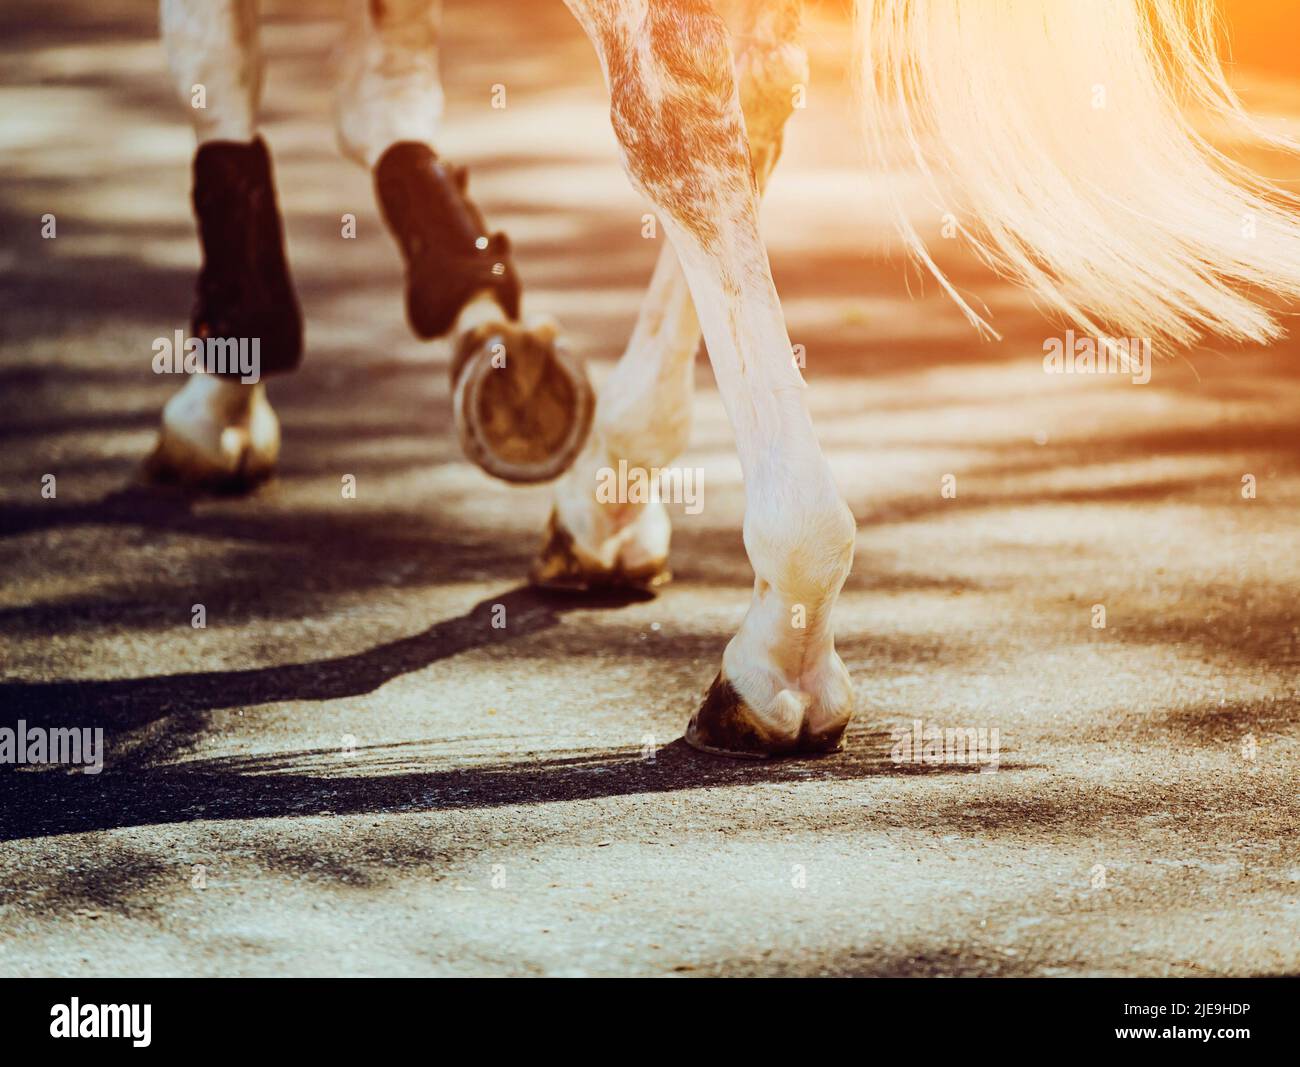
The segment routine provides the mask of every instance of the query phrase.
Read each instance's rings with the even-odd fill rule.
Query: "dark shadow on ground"
[[[637,751],[586,751],[482,765],[462,765],[429,771],[410,770],[419,758],[402,754],[399,746],[385,746],[388,757],[362,751],[353,763],[340,762],[340,754],[319,751],[267,757],[227,757],[181,764],[106,770],[98,775],[53,771],[0,774],[0,839],[7,840],[126,827],[197,821],[259,819],[311,815],[484,809],[733,786],[804,781],[812,773],[821,779],[852,780],[873,776],[980,775],[978,765],[896,764],[891,760],[888,735],[857,728],[848,751],[828,758],[741,762],[698,753],[680,740],[658,749],[652,761]],[[999,775],[1033,769],[1014,761],[1002,761]],[[331,761],[344,772],[331,773]],[[405,769],[384,771],[391,764]]]
[[[544,593],[524,586],[481,601],[465,614],[439,622],[422,633],[348,655],[293,664],[238,670],[227,670],[115,680],[0,683],[0,714],[6,723],[22,717],[31,727],[63,725],[93,709],[97,722],[114,731],[135,729],[165,716],[288,701],[324,701],[371,693],[391,679],[476,647],[516,641],[557,625],[564,612],[580,608],[615,607],[644,599],[640,594],[571,597]]]

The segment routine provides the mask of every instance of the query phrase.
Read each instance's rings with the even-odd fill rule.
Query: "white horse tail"
[[[934,223],[946,214],[986,261],[1091,332],[1186,344],[1207,333],[1260,343],[1282,332],[1261,298],[1300,299],[1300,202],[1218,151],[1190,120],[1209,116],[1224,134],[1292,152],[1299,147],[1253,123],[1226,82],[1218,59],[1214,0],[857,0],[860,85],[868,141],[877,165],[920,170],[935,201]],[[977,325],[986,326],[936,267],[906,211],[898,214],[906,241]]]

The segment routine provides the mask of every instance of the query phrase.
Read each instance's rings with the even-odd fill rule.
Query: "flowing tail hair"
[[[950,211],[959,230],[988,264],[1033,291],[1042,302],[1099,336],[1116,334],[1186,345],[1207,334],[1260,343],[1281,336],[1278,320],[1260,299],[1300,299],[1300,202],[1214,147],[1188,117],[1200,110],[1245,143],[1293,151],[1300,147],[1263,129],[1246,113],[1224,77],[1218,56],[1214,0],[857,0],[858,78],[868,144],[875,165],[919,170],[940,215]],[[934,263],[909,215],[896,200],[903,239],[978,327],[993,332]]]

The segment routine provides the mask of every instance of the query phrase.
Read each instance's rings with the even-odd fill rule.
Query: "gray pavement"
[[[521,584],[548,514],[548,491],[497,485],[460,457],[450,425],[445,344],[420,345],[402,323],[398,258],[375,213],[367,176],[336,156],[329,122],[331,3],[272,7],[267,117],[310,345],[303,371],[270,387],[285,430],[282,476],[249,499],[192,497],[135,484],[162,403],[177,384],[150,373],[151,340],[184,325],[198,252],[187,200],[190,135],[168,93],[150,3],[16,2],[0,13],[0,233],[0,706],[5,724],[104,726],[109,750],[102,775],[0,767],[0,975],[366,975],[1240,975],[1300,973],[1300,686],[1300,349],[1293,340],[1267,351],[1206,348],[1160,360],[1149,384],[1044,375],[1041,342],[1058,331],[1022,297],[947,250],[959,282],[988,301],[1006,341],[979,342],[942,295],[887,256],[880,187],[858,173],[834,21],[814,22],[815,77],[764,210],[772,257],[824,445],[859,523],[857,561],[838,610],[838,646],[856,680],[860,707],[845,754],[819,760],[731,764],[686,750],[679,738],[749,600],[739,468],[705,362],[689,464],[705,470],[705,510],[675,515],[674,582],[654,601],[548,600]],[[447,156],[468,164],[485,211],[516,240],[531,311],[554,314],[600,378],[624,343],[659,244],[640,236],[643,207],[618,168],[595,56],[561,6],[452,3],[446,32]],[[999,768],[894,761],[890,736],[913,724],[999,730]],[[1280,76],[1258,75],[1252,99],[1276,116],[1300,116],[1300,91]],[[341,213],[358,215],[358,240],[339,239]],[[508,85],[509,107],[489,108],[492,84]],[[57,216],[57,239],[39,238],[45,212]]]

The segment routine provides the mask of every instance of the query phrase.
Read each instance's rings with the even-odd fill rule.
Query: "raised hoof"
[[[514,484],[531,484],[553,480],[570,467],[582,449],[591,428],[596,398],[583,367],[556,342],[553,324],[527,328],[515,323],[493,322],[476,327],[463,334],[452,366],[454,415],[459,439],[465,455],[490,475]]]
[[[665,559],[634,567],[625,567],[620,559],[612,568],[602,567],[580,556],[570,533],[560,525],[553,511],[548,523],[543,549],[530,569],[530,581],[533,586],[546,590],[579,594],[622,590],[650,594],[671,580],[672,576]]]
[[[781,736],[765,728],[757,719],[752,710],[729,682],[720,673],[715,678],[702,704],[688,723],[684,738],[691,747],[710,754],[732,758],[761,759],[793,754],[797,749],[795,738]]]

